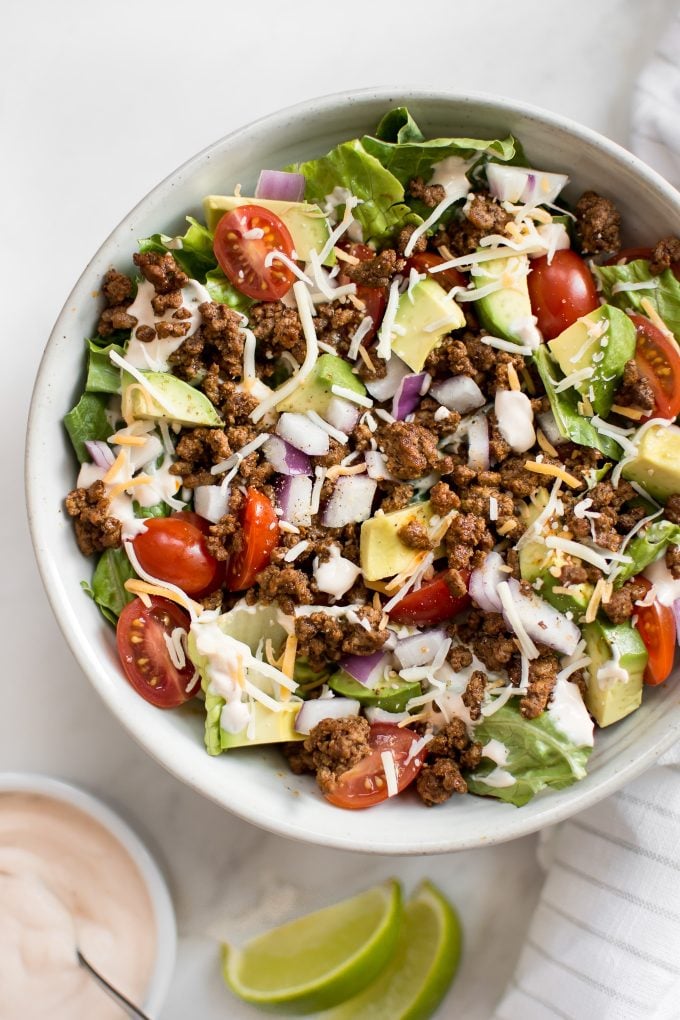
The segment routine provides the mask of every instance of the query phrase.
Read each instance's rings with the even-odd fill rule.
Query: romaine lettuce
[[[641,572],[649,565],[663,555],[670,544],[680,544],[680,526],[663,519],[652,522],[643,533],[635,536],[625,549],[625,555],[631,558],[631,562],[621,564],[616,575],[616,586],[618,587],[630,578]]]
[[[595,266],[594,270],[602,285],[605,298],[610,303],[624,310],[631,308],[644,315],[642,300],[647,299],[680,343],[680,284],[670,268],[655,277],[651,272],[649,262],[644,259],[638,259],[624,265],[602,266]],[[650,287],[634,290],[623,290],[613,293],[613,288],[617,283],[636,284],[650,282]]]
[[[84,443],[89,440],[106,440],[112,431],[106,412],[108,403],[108,398],[105,394],[85,392],[75,407],[63,417],[64,424],[70,438],[78,460],[82,463],[91,460]]]
[[[119,615],[126,604],[136,597],[124,588],[125,581],[137,576],[123,548],[105,550],[100,557],[95,568],[91,583],[81,582],[81,587],[95,602],[106,619],[115,626]]]
[[[86,341],[88,349],[88,363],[85,392],[120,394],[120,369],[112,364],[109,356],[112,350],[120,356],[124,356],[124,347],[111,342],[104,347],[98,339],[90,339]]]
[[[499,787],[487,785],[483,779],[497,767],[493,761],[483,759],[481,765],[465,778],[470,792],[483,796],[493,796],[517,806],[523,806],[544,788],[562,789],[585,777],[587,760],[592,750],[589,746],[578,747],[556,728],[547,712],[532,720],[523,718],[516,701],[503,707],[475,727],[475,739],[485,744],[492,740],[500,741],[508,750],[507,763],[501,766],[516,779],[513,785]]]

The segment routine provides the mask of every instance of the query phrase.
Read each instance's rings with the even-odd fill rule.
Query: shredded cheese
[[[604,585],[605,583],[603,578],[599,578],[596,584],[588,604],[584,618],[585,623],[592,623],[596,618],[598,609],[602,600]]]
[[[340,464],[331,466],[326,473],[326,477],[329,481],[334,480],[340,476],[348,476],[361,474],[367,471],[367,465],[364,463],[354,465]]]
[[[516,371],[513,365],[510,362],[507,366],[507,371],[509,386],[512,391],[520,391],[521,389],[520,381]]]
[[[381,751],[381,759],[385,776],[388,798],[398,795],[398,783],[394,756],[392,750]]]
[[[498,584],[496,589],[502,605],[507,620],[516,636],[523,654],[529,659],[538,658],[539,652],[537,647],[527,632],[521,619],[513,598],[508,581],[503,581]]]
[[[646,412],[640,409],[632,407],[627,407],[617,404],[613,404],[611,410],[615,413],[633,420],[638,421],[645,416]]]
[[[109,490],[107,494],[110,500],[112,501],[124,492],[137,486],[152,483],[154,479],[149,475],[139,475],[139,476],[122,481]],[[179,485],[179,480],[177,484]]]
[[[565,553],[587,562],[603,571],[604,573],[608,573],[610,569],[610,564],[605,556],[582,544],[571,540],[555,536],[550,535],[545,538],[545,543],[548,548],[560,550]]]
[[[330,391],[335,395],[341,397],[359,405],[369,409],[373,407],[373,402],[370,398],[351,389],[333,384]]]
[[[107,441],[109,443],[121,446],[131,446],[140,447],[146,445],[148,440],[148,436],[130,434],[126,434],[119,432],[109,437]]]
[[[541,429],[537,429],[537,438],[538,444],[542,450],[550,456],[557,458],[559,456],[558,452],[550,442]]]
[[[399,299],[399,277],[395,277],[391,283],[388,299],[385,311],[378,335],[378,343],[376,349],[376,355],[386,361],[391,358],[392,335]]]
[[[116,458],[103,477],[102,480],[107,485],[112,483],[118,473],[126,467],[127,461],[126,451],[122,450],[121,451]]]
[[[641,299],[641,306],[648,317],[667,338],[673,343],[674,347],[677,347],[677,342],[674,335],[660,316],[655,308],[647,298]]]
[[[562,468],[554,465],[527,460],[524,465],[526,469],[536,473],[554,477],[559,479],[572,488],[579,488],[583,483],[577,478]]]
[[[292,285],[297,305],[306,345],[306,351],[304,360],[298,372],[260,402],[250,415],[252,421],[257,422],[277,405],[283,399],[293,393],[310,373],[318,357],[318,342],[309,303],[308,291],[302,281],[298,281]]]
[[[445,197],[433,210],[429,217],[413,231],[404,249],[404,255],[407,259],[410,257],[419,238],[426,234],[428,230],[437,223],[446,209],[456,201],[458,201],[460,196],[454,193]]]
[[[125,582],[124,586],[127,591],[137,595],[153,595],[165,598],[178,604],[185,608],[192,607],[194,616],[198,615],[203,611],[203,607],[197,603],[181,592],[182,598],[173,587],[167,587],[161,584],[153,584],[144,580],[134,578],[130,578]]]

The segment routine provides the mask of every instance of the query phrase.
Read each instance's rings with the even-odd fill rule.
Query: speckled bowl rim
[[[492,821],[471,824],[471,832],[458,833],[454,813],[446,832],[428,833],[428,811],[423,809],[417,826],[388,825],[393,831],[386,837],[380,824],[368,838],[360,826],[341,816],[365,814],[334,810],[337,820],[326,813],[329,807],[320,797],[311,818],[299,821],[289,792],[300,793],[289,780],[287,798],[257,784],[231,782],[220,768],[211,768],[180,744],[182,735],[163,744],[164,733],[145,705],[133,708],[129,693],[103,662],[103,650],[92,642],[82,627],[72,594],[60,577],[60,565],[51,548],[50,537],[55,532],[55,507],[40,503],[40,436],[52,422],[45,408],[50,399],[50,373],[59,369],[56,348],[69,329],[74,309],[96,286],[93,268],[123,236],[130,243],[131,222],[146,209],[159,209],[163,196],[170,196],[174,181],[199,172],[217,151],[228,145],[231,152],[249,140],[282,133],[299,117],[338,118],[342,109],[349,106],[359,119],[362,109],[381,103],[386,107],[404,104],[449,104],[464,117],[477,110],[482,118],[492,107],[494,116],[525,119],[548,131],[565,132],[575,144],[594,149],[638,185],[669,206],[673,216],[680,220],[680,195],[671,185],[624,148],[567,118],[527,104],[481,93],[461,93],[403,87],[366,89],[311,99],[249,123],[205,148],[173,172],[133,208],[95,254],[69,296],[53,330],[38,371],[29,416],[25,478],[30,529],[40,573],[55,616],[79,664],[109,708],[141,746],[175,776],[235,814],[276,834],[325,846],[371,853],[400,855],[438,853],[484,846],[527,835],[564,819],[600,801],[648,768],[680,737],[680,702],[677,670],[670,685],[672,694],[636,743],[634,754],[629,748],[614,753],[594,775],[567,789],[536,798],[521,810],[496,802]],[[400,797],[378,809],[385,822],[399,810]]]
[[[166,999],[174,971],[177,949],[177,927],[174,909],[166,881],[158,865],[140,838],[121,817],[102,801],[87,791],[68,782],[37,773],[11,772],[0,772],[0,793],[27,793],[39,795],[71,805],[101,824],[124,848],[138,869],[149,894],[156,926],[157,940],[155,959],[144,1001],[138,1004],[153,1018],[158,1017]]]

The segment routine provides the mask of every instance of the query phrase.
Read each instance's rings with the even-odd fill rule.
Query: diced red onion
[[[279,474],[288,475],[312,474],[312,468],[310,460],[307,454],[302,452],[280,437],[272,435],[263,446],[263,451],[265,458],[275,469]]]
[[[570,178],[565,175],[533,170],[529,168],[515,167],[490,162],[486,167],[487,178],[492,195],[500,201],[506,201],[531,205],[539,205],[553,203]]]
[[[369,655],[364,656],[358,655],[346,655],[339,662],[340,667],[355,680],[369,688],[375,688],[381,680],[388,657],[383,651],[377,651]]]
[[[564,655],[572,655],[581,639],[581,633],[579,627],[551,605],[536,595],[526,595],[522,592],[519,581],[514,578],[509,578],[508,585],[521,622],[530,638],[547,646]],[[510,627],[510,623],[506,618],[506,622]]]
[[[380,402],[385,401],[393,397],[397,391],[402,379],[407,375],[411,374],[409,366],[397,356],[393,354],[386,365],[386,375],[381,378],[365,382],[366,388],[370,395]]]
[[[268,170],[264,169],[260,173],[254,197],[260,199],[299,202],[303,199],[305,190],[305,177],[301,174],[275,170]]]
[[[355,427],[361,414],[360,408],[348,400],[334,395],[330,400],[326,412],[321,416],[332,426],[349,435]]]
[[[366,462],[368,476],[373,479],[382,480],[397,481],[396,477],[388,471],[385,456],[378,451],[367,450],[364,454],[365,464]]]
[[[196,513],[213,523],[218,521],[227,513],[230,495],[228,486],[224,489],[222,485],[205,485],[194,488],[194,509]]]
[[[480,388],[474,380],[467,376],[460,375],[434,384],[430,389],[430,394],[441,404],[450,410],[463,414],[467,413],[484,405],[485,398]]]
[[[565,438],[561,433],[552,411],[547,411],[538,415],[537,419],[542,430],[546,437],[554,446],[564,442]]]
[[[530,399],[526,394],[518,390],[509,390],[497,389],[494,406],[499,432],[515,453],[524,453],[533,446],[536,440],[536,436],[533,421],[533,411]]]
[[[321,456],[329,451],[329,434],[309,419],[306,415],[292,412],[284,412],[280,417],[276,426],[276,433],[298,450],[311,456]]]
[[[329,718],[337,719],[358,716],[361,704],[355,699],[337,697],[331,698],[321,698],[305,701],[297,715],[295,723],[295,729],[298,733],[309,734],[314,727],[324,719]]]
[[[337,528],[352,523],[367,520],[371,515],[373,501],[378,483],[365,475],[349,475],[338,477],[333,490],[325,506],[322,519],[325,526]]]
[[[308,526],[312,523],[310,511],[313,483],[311,478],[305,475],[283,476],[276,484],[276,505],[281,510],[283,519],[297,526]]]
[[[113,452],[106,442],[95,440],[90,441],[85,441],[85,446],[93,462],[99,467],[105,468],[109,467],[114,463],[115,457]]]
[[[435,657],[440,647],[447,639],[445,631],[434,629],[412,635],[398,642],[394,652],[395,658],[400,668],[404,669],[429,664]]]
[[[87,488],[96,481],[102,480],[108,469],[108,466],[101,467],[95,463],[85,462],[80,465],[80,469],[77,477],[76,484],[77,488]]]
[[[429,377],[428,373],[406,374],[400,382],[393,398],[392,409],[392,415],[398,420],[403,420],[417,408],[424,390],[425,384]]]
[[[680,644],[680,599],[677,599],[672,606],[675,619],[676,627],[676,635],[679,646]]]
[[[467,425],[468,447],[468,465],[476,471],[488,470],[490,465],[490,451],[488,422],[485,415],[476,415]]]
[[[396,725],[409,717],[409,713],[405,711],[396,713],[390,712],[376,706],[369,706],[365,708],[365,715],[370,723],[386,723]]]
[[[487,556],[482,566],[473,570],[470,577],[469,590],[472,600],[485,612],[500,612],[502,607],[497,591],[498,584],[508,578],[507,572],[501,570],[504,564],[501,556],[497,553],[492,551]]]

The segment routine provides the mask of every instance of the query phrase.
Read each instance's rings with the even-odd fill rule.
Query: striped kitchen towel
[[[539,854],[548,875],[511,983],[492,1017],[498,1020],[680,1020],[680,751],[679,747],[661,759],[659,765],[603,803],[543,834]],[[638,82],[633,101],[630,148],[676,186],[680,188],[680,9]]]

